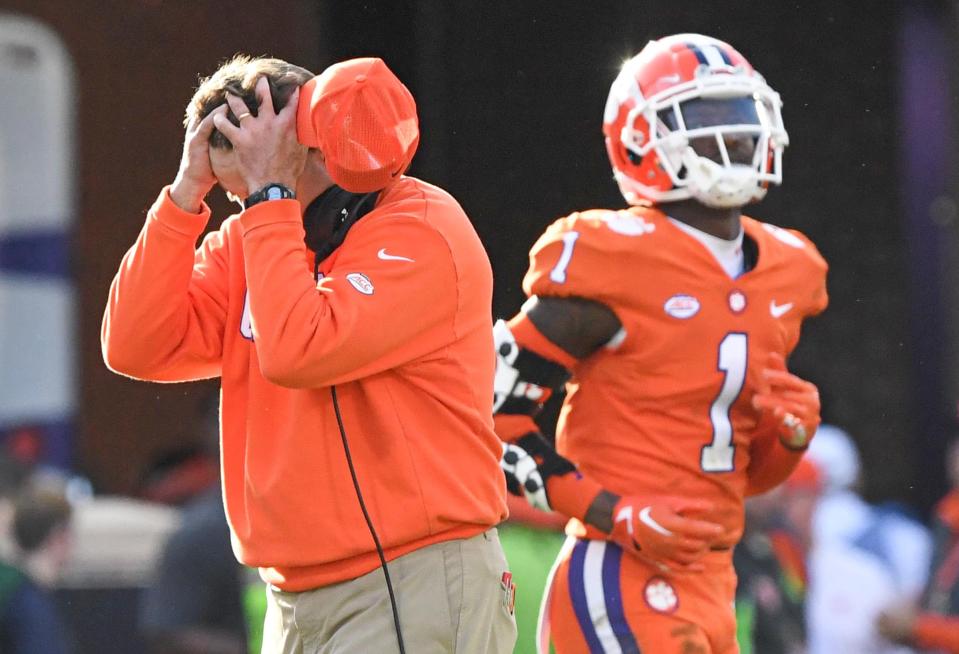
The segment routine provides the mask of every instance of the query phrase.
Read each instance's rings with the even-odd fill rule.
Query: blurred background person
[[[186,462],[181,474],[174,471],[151,486],[159,496],[175,500],[187,494],[192,496],[183,508],[181,525],[166,542],[153,582],[144,590],[140,611],[140,628],[153,653],[160,654],[244,654],[248,647],[243,599],[245,579],[244,568],[233,555],[218,476],[206,474],[207,461],[217,461],[218,441],[218,397],[212,393],[201,399],[196,418],[197,455]],[[261,594],[265,591],[262,583],[257,583]],[[205,479],[203,487],[195,487]]]
[[[201,444],[175,448],[164,452],[156,458],[144,475],[140,486],[134,494],[145,500],[173,506],[184,506],[219,480],[219,455],[215,441],[212,449]]]
[[[903,597],[916,597],[921,590],[930,549],[925,529],[893,505],[875,507],[864,501],[857,492],[861,479],[859,457],[854,443],[846,432],[834,426],[822,425],[806,456],[822,472],[822,493],[811,515],[811,529],[808,548],[809,587],[806,599],[806,619],[810,654],[890,654],[910,651],[890,644],[876,631],[876,620],[881,610]]]
[[[737,638],[741,654],[801,654],[806,651],[804,603],[808,577],[805,559],[810,543],[812,511],[819,493],[820,475],[814,464],[804,458],[783,485],[767,493],[747,499],[745,529],[742,539],[734,552],[734,565],[738,579],[736,599]]]
[[[813,527],[817,544],[824,545],[838,540],[869,552],[881,561],[899,592],[906,598],[918,599],[926,583],[932,551],[932,541],[927,529],[899,503],[891,502],[875,505],[866,502],[860,494],[863,484],[861,460],[856,443],[848,433],[838,426],[826,424],[821,426],[814,443],[810,447],[808,456],[817,466],[823,474],[823,492],[815,511]]]
[[[14,517],[17,497],[28,480],[30,475],[30,467],[4,450],[0,450],[0,560],[11,561],[16,557],[16,548],[13,533]]]
[[[901,603],[886,609],[879,617],[878,628],[881,634],[892,642],[906,644],[927,650],[934,650],[959,654],[959,438],[951,443],[946,455],[946,470],[952,488],[936,507],[933,535],[935,544],[932,571],[928,585],[919,604]]]
[[[70,525],[72,510],[64,491],[51,484],[38,484],[22,490],[15,503],[12,534],[18,551],[15,562],[0,562],[0,652],[7,654],[66,654],[72,651],[71,641],[50,591],[70,551]]]
[[[140,626],[153,653],[162,654],[244,654],[247,650],[246,625],[242,600],[244,579],[242,566],[233,557],[230,542],[229,530],[225,519],[221,492],[218,486],[212,486],[185,507],[180,528],[174,533],[166,544],[153,582],[144,592],[140,613]]]

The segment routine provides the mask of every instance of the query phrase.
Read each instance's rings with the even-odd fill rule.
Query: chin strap
[[[751,166],[736,164],[725,166],[710,159],[697,154],[692,147],[686,147],[681,160],[687,172],[686,185],[694,199],[707,206],[720,209],[740,207],[765,197],[766,190],[756,178],[755,169]]]

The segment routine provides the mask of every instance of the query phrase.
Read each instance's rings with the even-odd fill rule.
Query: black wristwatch
[[[250,194],[243,203],[244,209],[248,209],[257,204],[266,201],[284,199],[295,199],[295,194],[293,190],[279,183],[270,183],[262,188]]]

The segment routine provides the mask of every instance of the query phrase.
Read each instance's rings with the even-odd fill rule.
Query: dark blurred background
[[[0,431],[9,444],[87,475],[100,493],[132,493],[164,455],[197,444],[188,419],[212,384],[160,386],[133,382],[110,373],[103,364],[97,338],[109,283],[155,196],[176,174],[181,146],[183,109],[199,79],[236,52],[279,56],[318,72],[335,60],[361,55],[380,55],[410,87],[419,103],[423,137],[411,174],[446,187],[463,203],[488,249],[496,275],[495,314],[512,314],[523,300],[520,285],[529,247],[548,222],[575,209],[622,206],[604,151],[600,124],[606,95],[620,64],[652,38],[679,31],[702,32],[728,41],[749,59],[785,100],[784,119],[792,141],[785,158],[785,186],[773,190],[752,216],[807,232],[830,262],[830,310],[809,325],[791,366],[820,385],[825,398],[825,418],[850,430],[862,449],[867,495],[873,499],[900,499],[925,512],[944,489],[940,457],[955,423],[957,388],[957,235],[955,193],[955,8],[949,2],[689,2],[547,2],[507,3],[467,1],[186,2],[170,0],[0,0],[0,26],[8,23],[0,53],[7,83],[14,84],[49,55],[59,59],[62,76],[13,107],[18,87],[4,87],[0,173],[18,168],[23,153],[9,147],[11,134],[30,135],[32,127],[15,123],[13,115],[33,116],[48,97],[63,103],[68,164],[55,180],[40,171],[22,184],[4,183],[0,200],[45,193],[54,182],[67,190],[66,216],[37,244],[25,227],[6,229],[0,204],[0,364]],[[66,359],[40,367],[67,378],[64,400],[42,410],[4,407],[3,394],[22,391],[22,376],[11,362],[40,363],[52,350],[29,326],[33,309],[19,309],[1,280],[22,280],[25,267],[35,279],[50,279],[67,293],[71,319],[59,327]],[[61,262],[31,273],[22,254],[45,243],[62,248]],[[219,219],[232,210],[216,190],[210,200]],[[44,35],[44,51],[30,30]]]

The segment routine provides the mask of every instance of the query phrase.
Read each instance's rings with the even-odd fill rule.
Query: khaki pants
[[[503,583],[503,574],[509,569],[495,528],[471,538],[438,543],[407,554],[388,564],[398,609],[406,654],[507,654],[512,652],[516,637],[516,628],[512,610],[511,582]],[[399,652],[389,597],[382,570],[378,569],[359,578],[310,591],[291,593],[269,588],[262,654],[391,654]]]

